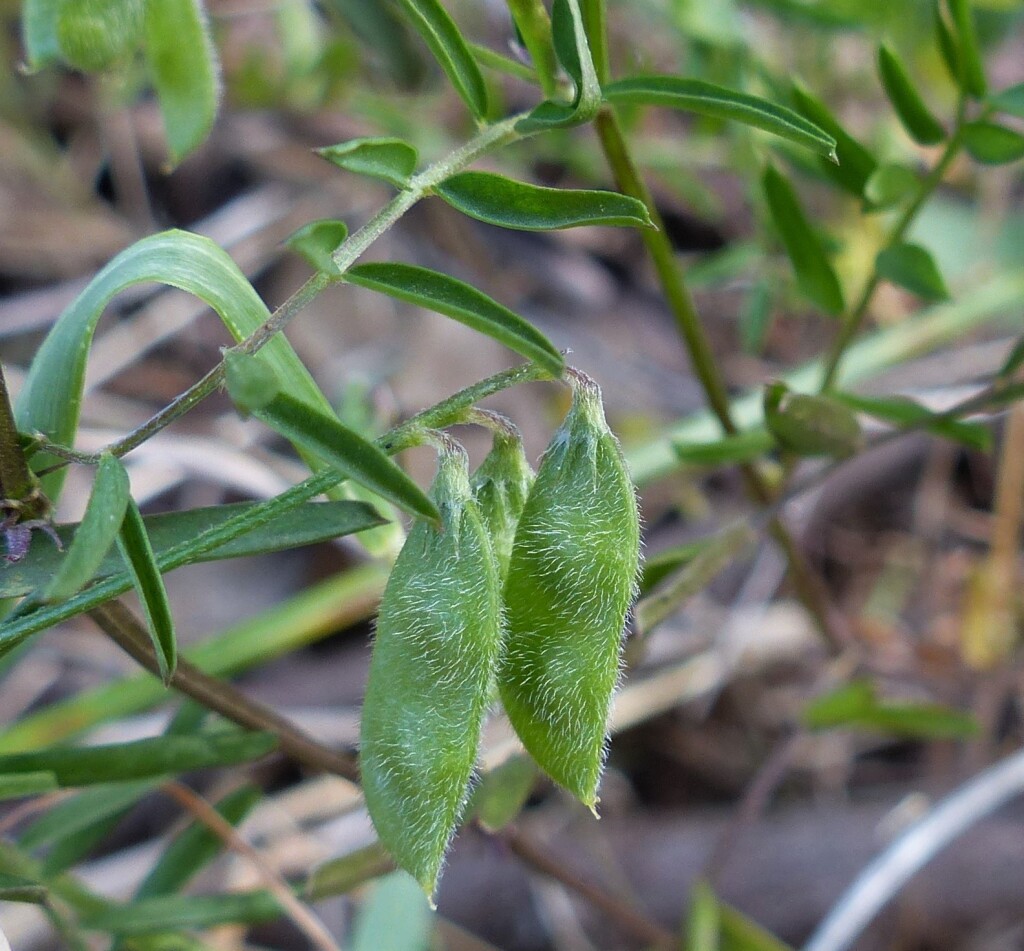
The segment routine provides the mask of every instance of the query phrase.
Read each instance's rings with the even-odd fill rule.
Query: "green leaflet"
[[[921,428],[936,435],[951,439],[976,450],[986,452],[991,450],[992,432],[988,426],[963,420],[944,418],[908,397],[869,397],[864,395],[832,390],[829,396],[855,410],[901,427],[912,428]]]
[[[128,475],[120,461],[105,453],[99,463],[87,507],[71,544],[44,592],[44,600],[55,601],[70,597],[94,577],[117,536],[129,501],[130,493]]]
[[[887,209],[906,201],[913,195],[919,184],[918,176],[910,169],[897,164],[880,164],[870,176],[864,186],[863,194],[869,206],[866,210],[875,211]]]
[[[320,458],[345,475],[416,516],[432,520],[439,518],[436,508],[414,481],[381,449],[341,423],[333,412],[321,412],[281,389],[271,368],[261,358],[230,351],[226,356],[228,371],[226,381],[229,393],[243,411],[249,412],[308,453]]]
[[[363,503],[343,501],[305,503],[225,544],[199,555],[194,561],[199,562],[248,556],[314,544],[380,526],[381,520],[371,507]],[[27,557],[0,572],[0,598],[21,597],[47,584],[71,557],[79,525],[55,525],[58,535],[69,549],[64,555],[45,539],[34,540]],[[143,520],[155,554],[159,557],[169,550],[196,537],[199,533],[255,508],[260,503],[239,502],[213,507],[198,507],[183,511],[144,516]],[[118,551],[113,548],[100,562],[89,578],[103,578],[125,571],[126,566]]]
[[[946,131],[926,105],[898,56],[890,47],[883,43],[878,48],[878,61],[879,71],[885,91],[907,133],[921,145],[934,145],[944,140]]]
[[[481,120],[485,117],[488,107],[487,89],[483,77],[468,45],[454,22],[438,0],[397,0],[405,10],[410,21],[432,52],[460,96],[476,119]]]
[[[301,256],[315,269],[329,275],[338,275],[338,268],[333,259],[333,253],[344,241],[348,233],[347,225],[337,220],[325,219],[311,222],[299,228],[285,239],[285,245]]]
[[[177,654],[177,643],[169,604],[161,573],[140,512],[134,500],[129,496],[118,539],[118,546],[132,576],[135,589],[143,606],[149,632],[159,664],[161,676],[166,686],[169,682],[176,668]]]
[[[795,272],[798,284],[803,292],[822,309],[832,315],[839,315],[844,307],[842,289],[820,241],[803,211],[792,187],[784,177],[769,165],[763,175],[763,187],[772,219],[780,235]]]
[[[509,719],[536,764],[593,810],[597,805],[597,788],[605,757],[607,717],[619,671],[620,648],[626,614],[634,594],[639,558],[639,526],[635,494],[617,443],[604,418],[599,389],[592,381],[575,380],[573,407],[547,449],[518,522],[505,587],[505,651],[498,675],[499,692]]]
[[[452,176],[437,187],[437,194],[458,210],[478,220],[503,227],[524,230],[549,230],[589,225],[653,227],[645,206],[636,199],[613,192],[548,188],[516,181],[494,173],[470,171]]]
[[[876,270],[879,276],[909,290],[927,300],[947,300],[950,296],[937,266],[928,250],[919,245],[904,242],[888,246],[878,253],[876,260]]]
[[[180,736],[167,736],[116,744],[86,747],[52,747],[34,751],[0,756],[0,773],[50,771],[60,786],[70,787],[179,774],[188,770],[246,762],[263,756],[276,747],[276,737],[269,733],[245,733],[232,731],[219,734]]]
[[[215,120],[220,94],[219,63],[204,8],[200,0],[148,0],[145,4],[145,28],[146,56],[157,92],[166,131],[171,164],[176,165],[205,140]]]
[[[340,168],[351,172],[384,180],[400,188],[404,187],[415,170],[418,162],[418,154],[416,149],[401,139],[389,137],[372,137],[355,139],[315,150],[320,156]]]
[[[981,53],[969,0],[947,0],[957,39],[958,61],[958,79],[964,92],[975,98],[982,98],[987,93],[987,84],[983,67]]]
[[[1020,83],[1014,86],[1009,87],[994,95],[989,99],[989,104],[997,111],[1024,118],[1024,83]]]
[[[877,166],[877,160],[862,144],[846,131],[823,102],[816,97],[799,82],[795,82],[792,87],[794,103],[801,114],[834,138],[836,143],[834,161],[819,161],[818,165],[823,174],[849,193],[858,198],[862,196],[867,181]]]
[[[465,452],[453,448],[442,451],[432,494],[442,515],[441,527],[419,521],[411,531],[391,573],[381,603],[362,717],[360,766],[367,807],[379,836],[399,866],[411,874],[429,895],[433,892],[446,849],[465,804],[500,644],[499,582],[494,554],[470,490]]]
[[[733,120],[769,132],[807,148],[835,162],[836,140],[830,133],[792,110],[752,95],[733,90],[700,80],[669,76],[638,76],[611,83],[604,87],[604,95],[610,102],[661,105],[722,119]]]
[[[542,365],[557,379],[564,369],[564,361],[558,350],[532,325],[515,313],[475,288],[447,275],[422,267],[399,263],[372,263],[351,267],[344,277],[347,281],[435,311],[456,320],[498,341],[521,355]]]
[[[1024,136],[1012,129],[995,123],[983,121],[977,121],[964,124],[961,133],[965,149],[976,161],[985,164],[1004,164],[1016,161],[1024,157]]]
[[[567,127],[590,121],[596,114],[602,102],[602,92],[595,69],[578,0],[554,0],[552,5],[551,26],[553,45],[557,58],[574,83],[574,98],[570,104],[549,100],[542,103],[517,125],[517,130],[524,133],[547,128]]]

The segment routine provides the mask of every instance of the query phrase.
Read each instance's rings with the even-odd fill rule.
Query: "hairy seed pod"
[[[474,495],[490,536],[501,579],[506,576],[511,555],[516,527],[534,478],[534,473],[525,455],[521,438],[516,433],[496,431],[491,451],[474,473],[471,480]]]
[[[422,520],[413,527],[395,563],[382,598],[362,717],[361,738],[361,772],[367,807],[378,834],[399,865],[417,879],[429,895],[433,890],[446,850],[466,800],[500,644],[500,584],[490,542],[470,490],[465,451],[450,446],[442,452],[432,494],[442,518],[440,527]]]
[[[621,641],[625,618],[634,593],[639,559],[639,524],[635,493],[618,444],[606,422],[597,385],[579,374],[571,410],[546,451],[518,523],[505,588],[505,650],[498,676],[501,699],[515,730],[539,766],[593,810],[597,802],[596,791],[605,756],[607,718],[618,675]]]

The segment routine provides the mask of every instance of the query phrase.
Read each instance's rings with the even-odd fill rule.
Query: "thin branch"
[[[195,819],[221,840],[227,848],[246,858],[256,871],[263,883],[298,929],[321,951],[342,951],[333,937],[316,915],[296,897],[287,883],[238,832],[235,827],[216,811],[207,801],[179,782],[171,780],[163,784],[161,789],[195,817]]]
[[[178,666],[170,681],[171,687],[195,700],[205,707],[246,728],[273,732],[278,738],[281,751],[306,766],[356,780],[358,773],[354,757],[334,751],[318,742],[281,715],[251,699],[231,685],[208,675],[186,660],[180,658]],[[122,601],[114,600],[91,610],[91,617],[107,635],[141,665],[156,676],[160,676],[159,662],[149,637],[143,625]]]

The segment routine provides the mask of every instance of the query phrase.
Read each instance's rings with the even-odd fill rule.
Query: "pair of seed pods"
[[[639,555],[639,525],[635,493],[617,441],[606,423],[597,384],[573,370],[573,403],[533,477],[517,437],[497,433],[493,450],[470,480],[465,453],[453,442],[442,445],[432,495],[441,515],[440,527],[422,521],[413,528],[393,568],[382,599],[362,718],[361,771],[368,810],[381,840],[398,862],[432,894],[446,851],[467,800],[482,727],[496,680],[503,707],[528,752],[546,773],[594,810],[605,755],[608,712],[619,673],[622,630],[635,587]]]

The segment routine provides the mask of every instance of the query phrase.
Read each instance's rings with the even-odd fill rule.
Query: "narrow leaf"
[[[437,193],[447,202],[461,212],[486,223],[508,228],[524,230],[549,230],[589,225],[653,227],[644,203],[630,197],[613,192],[548,188],[516,181],[494,173],[469,171],[453,176],[438,186]]]
[[[104,453],[98,465],[91,493],[82,521],[75,532],[73,539],[44,593],[44,600],[52,601],[62,600],[74,594],[94,577],[118,535],[130,497],[129,478],[120,460]]]
[[[200,0],[161,0],[145,4],[146,56],[160,103],[172,166],[177,164],[204,141],[215,120],[220,92],[219,83],[219,66],[206,15]]]
[[[486,85],[472,52],[456,25],[438,0],[399,0],[414,27],[423,39],[449,78],[457,92],[477,119],[484,119],[488,106]]]
[[[880,164],[868,179],[864,187],[863,193],[871,211],[883,210],[895,206],[910,198],[917,188],[919,180],[916,174],[904,166],[893,164]]]
[[[21,848],[34,849],[66,839],[111,816],[119,813],[136,803],[156,785],[152,780],[140,782],[104,784],[86,790],[53,806],[48,812],[30,824],[18,838]]]
[[[794,101],[800,113],[835,139],[835,159],[831,161],[819,161],[819,167],[823,173],[840,187],[856,197],[862,197],[866,182],[877,167],[877,162],[873,155],[843,127],[823,102],[816,97],[800,83],[794,83],[792,89]]]
[[[259,408],[253,407],[254,414],[270,427],[310,453],[318,456],[339,471],[416,516],[435,521],[439,516],[436,508],[419,486],[378,447],[341,423],[336,416],[319,411],[281,391]],[[247,361],[257,361],[257,358],[239,354],[236,358],[236,367]],[[232,382],[229,378],[228,387],[233,399]]]
[[[733,435],[725,436],[715,442],[699,443],[678,441],[673,443],[673,449],[680,461],[694,466],[719,466],[752,462],[775,448],[775,440],[765,429],[755,429]]]
[[[261,891],[213,895],[169,895],[143,899],[123,905],[106,908],[81,916],[81,925],[85,928],[122,936],[140,935],[167,931],[196,930],[227,924],[254,924],[272,920],[281,916],[280,907],[270,893]]]
[[[976,98],[981,98],[986,94],[987,85],[982,64],[982,59],[973,17],[970,7],[970,0],[947,0],[958,42],[959,58],[959,79],[964,92]]]
[[[807,148],[836,162],[836,138],[829,130],[789,109],[758,97],[702,81],[672,76],[640,76],[617,81],[605,86],[604,95],[609,101],[653,105],[661,105],[722,119],[733,120],[764,130]]]
[[[140,899],[176,893],[206,865],[224,849],[224,842],[203,824],[196,822],[175,837],[143,881],[136,892],[135,898]],[[224,796],[215,806],[216,811],[232,825],[237,825],[261,799],[262,793],[258,787],[246,785]]]
[[[901,60],[891,48],[883,43],[878,49],[878,66],[884,89],[903,126],[912,139],[922,145],[934,145],[945,140],[945,131],[942,125],[929,109],[917,90]]]
[[[348,233],[347,227],[342,221],[326,219],[311,222],[299,228],[285,239],[285,245],[300,255],[316,270],[332,275],[338,274],[338,268],[333,259],[332,254],[344,241]]]
[[[418,883],[406,872],[395,872],[378,880],[356,918],[351,951],[424,951],[429,947],[433,921],[430,905]]]
[[[307,900],[314,901],[330,896],[348,893],[357,886],[395,869],[394,861],[378,841],[370,845],[328,861],[314,869],[308,879],[304,890]]]
[[[524,133],[543,128],[567,127],[590,121],[601,106],[602,92],[594,65],[578,0],[553,0],[551,17],[551,31],[554,49],[559,61],[574,83],[574,97],[571,104],[547,100],[539,106],[524,120],[517,125],[517,130]]]
[[[959,86],[961,81],[960,53],[957,40],[949,26],[943,14],[940,0],[933,0],[932,8],[934,33],[939,51],[948,72],[953,81]]]
[[[1007,127],[989,122],[978,121],[965,124],[961,130],[964,146],[968,153],[977,161],[984,164],[1004,164],[1016,161],[1024,156],[1024,135]]]
[[[880,251],[876,259],[876,270],[879,276],[911,291],[919,296],[928,300],[944,300],[949,298],[949,294],[941,275],[930,253],[923,246],[907,243],[897,243]]]
[[[485,774],[473,792],[467,811],[489,832],[499,831],[515,820],[526,803],[541,773],[528,755],[516,755]]]
[[[355,139],[316,150],[319,155],[338,167],[351,172],[384,180],[400,188],[404,187],[415,170],[418,162],[418,154],[416,149],[401,139],[385,137]]]
[[[232,399],[238,409],[246,415],[263,408],[281,392],[281,382],[272,366],[258,355],[251,355],[235,351],[228,351],[225,355],[225,384]]]
[[[989,104],[997,111],[1024,118],[1024,82],[1003,90],[989,98]]]
[[[0,801],[28,796],[33,796],[53,791],[59,788],[55,777],[50,771],[30,771],[32,772],[6,773],[0,774]]]
[[[0,901],[45,904],[47,900],[47,891],[44,885],[26,877],[0,872]],[[0,939],[3,939],[3,932],[0,930]]]
[[[1024,337],[1020,337],[1008,355],[1004,363],[997,374],[998,378],[1007,378],[1013,375],[1024,363]]]
[[[363,503],[347,501],[305,503],[217,548],[201,554],[195,560],[201,562],[256,555],[319,543],[379,526],[383,523],[373,508]],[[238,516],[260,504],[253,502],[238,502],[214,507],[199,507],[183,511],[144,516],[144,524],[157,557],[204,532]],[[21,597],[46,584],[59,569],[63,555],[47,540],[35,540],[26,558],[0,572],[0,598]],[[93,574],[96,579],[123,572],[127,567],[118,549],[111,549]],[[77,524],[55,526],[58,536],[68,545],[73,545]]]
[[[548,339],[524,319],[477,289],[450,276],[422,267],[399,263],[372,263],[352,267],[345,276],[347,281],[391,296],[452,318],[498,341],[526,358],[542,365],[556,378],[560,377],[564,367],[564,361],[560,353]]]
[[[789,182],[770,165],[763,175],[763,187],[772,218],[794,268],[798,284],[803,292],[828,314],[837,315],[843,311],[844,303],[841,286],[818,237],[812,229]]]
[[[63,0],[23,0],[21,11],[22,37],[25,49],[28,69],[34,72],[60,59],[60,49],[57,37],[57,18]]]
[[[873,397],[833,390],[829,395],[855,410],[902,427],[923,429],[936,435],[951,439],[978,451],[990,451],[992,438],[991,430],[983,424],[948,418],[938,415],[919,403],[907,397]]]
[[[719,905],[716,896],[706,881],[698,880],[692,887],[690,901],[685,930],[687,951],[720,951],[719,937],[720,923]]]
[[[149,632],[156,654],[164,683],[168,684],[176,668],[177,654],[177,643],[167,595],[151,544],[140,512],[134,500],[129,496],[117,543],[132,575],[135,589],[143,606]]]
[[[260,758],[275,748],[278,739],[271,733],[245,733],[233,730],[218,734],[161,737],[116,744],[82,747],[54,747],[0,756],[0,773],[50,771],[61,787],[71,787],[113,782],[124,782],[158,776],[175,775],[195,769],[235,764]]]

